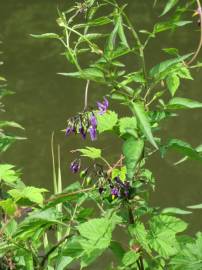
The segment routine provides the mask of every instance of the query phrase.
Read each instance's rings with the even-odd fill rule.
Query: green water
[[[73,1],[33,0],[10,0],[4,1],[0,0],[0,38],[3,42],[1,48],[4,53],[2,57],[5,63],[0,72],[7,77],[10,89],[16,92],[16,95],[6,98],[5,102],[7,111],[4,116],[8,119],[17,121],[25,127],[25,131],[18,134],[28,137],[26,141],[16,143],[4,156],[2,161],[15,164],[22,169],[25,183],[52,189],[52,176],[50,146],[51,131],[55,131],[55,141],[61,145],[62,151],[62,171],[64,187],[77,179],[69,173],[69,163],[73,158],[68,151],[84,144],[76,137],[65,138],[60,130],[65,128],[66,119],[78,111],[82,110],[85,82],[63,77],[56,74],[58,72],[67,72],[73,69],[60,54],[62,50],[61,46],[55,41],[49,41],[36,40],[30,37],[30,33],[38,34],[48,32],[54,32],[58,30],[56,23],[57,13],[57,7],[67,7]],[[148,166],[153,170],[157,180],[157,191],[151,195],[151,205],[159,205],[163,207],[175,206],[179,207],[202,202],[202,163],[189,161],[177,167],[171,165],[178,157],[172,153],[163,161],[157,153],[153,160],[149,161]],[[196,23],[186,28],[182,28],[175,34],[161,34],[158,40],[154,40],[146,52],[147,61],[149,67],[165,58],[161,48],[176,46],[180,48],[181,53],[189,52],[197,47],[199,36]],[[166,138],[175,137],[190,142],[194,147],[202,142],[202,114],[201,110],[180,113],[180,118],[167,121],[163,126],[163,132]],[[128,11],[138,29],[145,28],[150,29],[153,22],[158,19],[158,11],[153,11],[151,7],[151,0],[141,1],[140,0],[127,1],[130,5]],[[202,101],[202,70],[194,73],[194,82],[185,82],[182,86],[179,94]],[[115,161],[118,156],[120,142],[114,141],[114,137],[110,135],[100,139],[96,144],[102,146],[109,159]],[[195,211],[193,215],[185,218],[191,222],[190,229],[191,233],[202,229],[202,211]],[[90,91],[89,103],[93,104],[104,95],[105,89],[92,84]],[[135,59],[130,59],[128,63],[129,67],[136,66]]]

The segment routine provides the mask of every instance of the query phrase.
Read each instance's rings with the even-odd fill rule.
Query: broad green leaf
[[[102,71],[96,68],[86,68],[88,69],[84,69],[81,71],[69,73],[57,73],[60,75],[71,77],[84,79],[86,80],[90,80],[98,82],[105,82],[104,75]]]
[[[134,265],[139,258],[140,257],[140,253],[138,253],[136,252],[131,250],[124,254],[122,261],[123,262],[121,263],[127,267],[131,267],[130,266]]]
[[[56,268],[55,270],[64,270],[68,268],[66,268],[73,260],[73,258],[71,257],[66,256],[63,256],[59,257],[57,261]]]
[[[11,196],[16,202],[20,200],[21,199],[27,199],[31,201],[32,202],[36,203],[40,205],[42,204],[44,199],[42,193],[47,192],[47,190],[43,188],[38,188],[30,186],[22,189],[12,189],[8,191],[8,192]]]
[[[177,71],[178,76],[181,78],[186,79],[193,80],[193,77],[192,77],[190,72],[188,68],[184,65],[180,65],[180,66]]]
[[[166,5],[161,15],[162,16],[169,12],[179,1],[180,0],[168,0]]]
[[[14,214],[17,209],[16,203],[10,198],[8,198],[8,199],[0,201],[0,207],[2,207],[2,208],[7,215],[9,215],[9,216]]]
[[[84,149],[80,149],[76,150],[79,151],[82,155],[83,156],[88,157],[92,159],[96,159],[101,158],[101,150],[93,147],[87,147]]]
[[[148,233],[148,237],[149,245],[157,252],[162,256],[165,258],[167,258],[177,253],[177,247],[176,234],[183,231],[187,228],[187,224],[185,222],[178,218],[166,215],[159,215],[151,218],[149,222],[150,228]]]
[[[194,100],[185,98],[176,97],[172,99],[171,99],[167,105],[167,109],[193,109],[202,108],[202,103]]]
[[[14,166],[9,164],[1,164],[0,167],[0,180],[2,180],[7,183],[11,183],[15,182],[19,180],[19,173],[14,170]]]
[[[11,219],[10,219],[6,225],[4,230],[5,234],[9,237],[12,237],[15,233],[17,229],[18,225],[14,218],[13,218]]]
[[[172,269],[173,270],[201,270],[202,268],[202,251],[201,253],[202,247],[202,233],[198,233],[196,236],[196,240],[192,243],[186,243],[180,248],[178,252],[171,260],[170,265]]]
[[[117,123],[118,119],[118,115],[113,111],[107,111],[105,114],[101,115],[100,116],[99,112],[96,112],[97,125],[97,129],[99,133],[102,133],[106,131],[111,131]]]
[[[189,54],[179,57],[171,59],[164,61],[157,65],[153,67],[150,71],[150,76],[153,77],[157,78],[160,77],[161,73],[165,72],[167,69],[181,62],[182,62],[188,58],[192,55],[192,54],[193,53]]]
[[[124,117],[119,120],[119,127],[120,135],[122,136],[126,134],[128,134],[132,135],[136,138],[138,137],[137,130],[137,121],[135,117]]]
[[[82,238],[79,242],[82,247],[84,251],[84,253],[82,257],[82,261],[81,266],[87,266],[91,263],[107,249],[110,245],[112,237],[112,233],[114,229],[116,224],[120,222],[120,219],[116,219],[116,215],[112,215],[111,218],[107,218],[91,219],[91,220],[81,224],[77,227],[80,234]]]
[[[176,150],[181,153],[189,157],[189,158],[202,161],[202,157],[201,153],[196,150],[197,149],[192,148],[190,144],[181,140],[175,139],[171,139],[161,150],[162,156],[164,156],[169,149],[173,149]]]
[[[143,133],[151,144],[157,149],[158,149],[158,147],[156,143],[152,134],[151,128],[148,116],[146,110],[145,112],[144,104],[141,102],[132,102],[130,105],[131,109],[133,113],[137,118],[139,122],[140,126],[141,129]]]
[[[192,214],[192,212],[188,211],[178,208],[172,207],[168,207],[170,208],[166,208],[161,211],[162,214],[170,214],[185,215]]]
[[[122,166],[124,167],[121,167],[121,169],[115,168],[112,170],[112,179],[116,178],[114,177],[119,177],[121,181],[122,179],[122,181],[126,180],[127,169],[126,166]]]
[[[59,39],[60,38],[59,35],[58,35],[54,33],[47,33],[43,34],[35,35],[37,34],[31,34],[32,37],[39,39]]]
[[[171,74],[167,76],[166,81],[167,86],[172,96],[174,96],[180,85],[180,80],[178,76],[174,73],[175,74]]]
[[[145,251],[149,254],[151,253],[151,247],[150,249],[149,245],[147,237],[148,239],[148,233],[143,223],[142,223],[138,221],[134,224],[134,225],[129,228],[130,232],[135,238],[135,239]]]
[[[124,142],[123,147],[123,153],[125,157],[125,163],[127,170],[127,175],[130,180],[133,178],[137,164],[141,157],[143,153],[144,147],[144,141],[140,139],[136,139],[132,136],[131,136]]]

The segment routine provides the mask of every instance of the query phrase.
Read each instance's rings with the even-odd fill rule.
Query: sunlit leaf
[[[157,149],[158,149],[158,147],[156,143],[152,134],[151,128],[148,116],[145,110],[144,106],[142,102],[132,102],[130,107],[132,111],[137,118],[139,122],[140,126],[141,129],[143,133],[151,144]]]
[[[166,83],[169,90],[172,96],[174,96],[180,85],[180,80],[178,76],[174,73],[169,75],[168,75],[166,79]]]
[[[166,5],[161,15],[162,16],[169,12],[178,2],[180,0],[168,0]]]
[[[117,123],[118,119],[118,115],[114,111],[110,111],[108,110],[105,114],[101,115],[100,116],[99,112],[96,112],[97,125],[97,129],[99,133],[102,133],[106,131],[111,131]]]
[[[186,98],[174,97],[176,98],[171,99],[167,105],[167,109],[193,109],[202,108],[202,103],[191,99]]]
[[[132,136],[131,136],[124,142],[123,147],[123,153],[125,157],[125,164],[127,169],[127,173],[128,179],[132,179],[134,175],[136,166],[142,155],[144,147],[144,141],[140,139],[136,139]]]
[[[82,155],[83,156],[88,157],[92,159],[97,159],[101,157],[101,150],[93,147],[87,147],[84,149],[80,149],[76,150],[79,151]]]

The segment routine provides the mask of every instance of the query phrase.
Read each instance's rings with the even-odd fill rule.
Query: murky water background
[[[57,17],[57,7],[66,7],[74,1],[28,0],[0,0],[0,38],[3,42],[1,49],[4,53],[1,57],[5,63],[0,72],[7,77],[10,89],[17,93],[13,96],[7,97],[4,101],[7,111],[4,117],[22,124],[25,128],[25,132],[18,132],[18,134],[28,137],[26,141],[17,143],[3,156],[3,161],[15,164],[22,169],[25,183],[52,189],[52,170],[51,165],[50,142],[51,132],[55,131],[55,141],[61,145],[62,153],[62,171],[64,187],[77,179],[69,173],[69,163],[73,158],[69,150],[80,147],[84,142],[75,137],[65,138],[59,130],[64,129],[68,117],[81,110],[83,106],[83,98],[85,82],[57,75],[56,72],[67,72],[73,69],[60,54],[62,50],[61,46],[55,40],[36,40],[29,36],[30,33],[38,34],[48,32],[56,32],[58,29],[55,21]],[[157,153],[155,158],[149,162],[148,166],[153,170],[157,180],[157,187],[156,192],[152,194],[151,203],[163,207],[177,206],[181,207],[202,202],[202,163],[194,161],[189,161],[177,167],[172,165],[178,156],[172,153],[162,160]],[[149,67],[165,58],[161,48],[178,46],[182,54],[189,52],[197,47],[199,36],[197,23],[180,30],[175,34],[161,34],[158,40],[153,40],[146,53],[147,61]],[[181,112],[178,120],[172,119],[163,124],[163,132],[166,138],[175,137],[190,142],[194,147],[202,143],[202,110],[197,110]],[[158,20],[158,10],[153,11],[151,0],[142,1],[134,0],[129,2],[130,6],[128,11],[138,29],[151,29],[152,23]],[[202,70],[194,73],[194,82],[187,81],[182,84],[179,95],[185,96],[202,101]],[[106,154],[110,160],[116,160],[119,152],[118,146],[120,142],[114,140],[111,135],[107,135],[95,144],[103,147]],[[190,234],[202,229],[202,211],[198,210],[192,215],[186,218],[190,223]],[[91,85],[89,103],[93,104],[105,94],[105,88],[95,85]],[[131,59],[128,65],[133,67],[135,59]]]

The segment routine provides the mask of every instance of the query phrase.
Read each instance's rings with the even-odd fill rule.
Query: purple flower
[[[80,167],[80,161],[78,160],[73,160],[75,161],[71,162],[70,168],[73,173],[77,173],[79,171]]]
[[[105,113],[106,113],[106,112],[108,108],[109,104],[108,100],[104,97],[104,101],[101,103],[102,102],[97,102],[97,105],[99,110],[99,114],[102,115]]]
[[[96,128],[95,129],[92,125],[89,129],[90,136],[92,141],[95,141],[97,139],[97,135]]]
[[[115,187],[111,189],[111,195],[115,197],[118,197],[120,194],[119,189],[116,187]]]
[[[80,134],[81,134],[83,139],[87,138],[86,137],[86,133],[83,126],[82,125],[79,129]]]
[[[68,136],[73,132],[73,128],[68,126],[66,129],[66,133],[65,131],[66,136]]]
[[[91,117],[90,118],[90,123],[93,128],[96,128],[97,126],[97,120],[94,114],[92,113]]]

